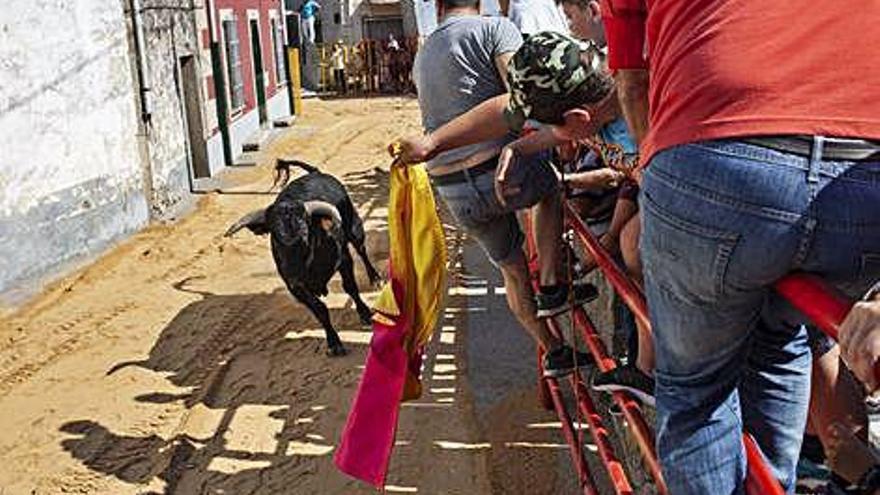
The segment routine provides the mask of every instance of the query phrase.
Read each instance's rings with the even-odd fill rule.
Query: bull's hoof
[[[348,351],[340,342],[339,344],[331,345],[328,348],[327,352],[327,356],[332,357],[341,357],[347,355]]]
[[[372,286],[375,287],[380,287],[384,282],[384,281],[383,277],[373,270],[372,272],[368,274],[369,279]]]

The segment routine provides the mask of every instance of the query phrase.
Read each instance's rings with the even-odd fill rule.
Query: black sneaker
[[[537,312],[537,318],[545,318],[554,316],[570,309],[572,305],[569,300],[568,285],[559,285],[554,286],[549,290],[543,286],[536,296]],[[574,306],[579,306],[598,298],[598,293],[596,287],[589,283],[573,283]]]
[[[546,352],[542,360],[543,368],[543,373],[545,377],[563,377],[573,372],[576,366],[581,369],[588,368],[594,364],[592,356],[586,353],[580,352],[575,353],[571,347],[566,344],[554,350]]]
[[[642,372],[634,365],[627,364],[615,368],[607,372],[595,375],[592,382],[592,387],[594,390],[607,392],[622,391],[628,392],[643,403],[651,406],[655,406],[654,390],[654,380],[650,377]]]

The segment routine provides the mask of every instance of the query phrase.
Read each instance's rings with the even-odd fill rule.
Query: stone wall
[[[136,97],[132,83],[125,20],[119,0],[80,0],[73,2],[34,2],[30,0],[6,0],[0,12],[0,153],[0,292],[21,288],[25,280],[31,280],[72,259],[97,252],[115,240],[145,225],[149,217],[138,153]]]
[[[152,216],[157,219],[174,218],[191,203],[188,137],[183,102],[183,91],[180,70],[180,58],[193,55],[199,73],[210,72],[210,66],[205,66],[199,49],[194,12],[196,8],[192,0],[141,0],[143,29],[145,37],[145,53],[148,69],[146,76],[151,102],[151,114],[144,129],[148,137],[148,147],[151,187],[150,205]],[[129,31],[131,26],[127,0],[123,0]],[[206,95],[201,95],[203,102]]]

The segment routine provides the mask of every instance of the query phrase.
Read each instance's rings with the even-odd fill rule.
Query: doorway
[[[266,97],[265,70],[264,72],[261,44],[261,38],[258,19],[249,19],[250,28],[252,55],[253,64],[255,75],[254,81],[258,107],[259,121],[261,125],[268,121]]]
[[[180,68],[183,102],[183,107],[185,118],[185,125],[188,137],[188,144],[192,173],[195,178],[211,177],[210,168],[207,153],[207,146],[204,134],[204,125],[202,117],[201,102],[199,91],[199,78],[194,55],[180,57]]]

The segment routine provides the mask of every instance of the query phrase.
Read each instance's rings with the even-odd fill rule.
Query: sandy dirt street
[[[414,99],[307,100],[305,116],[270,145],[260,166],[229,170],[218,192],[202,195],[194,211],[176,224],[151,227],[112,249],[94,263],[55,283],[22,307],[4,312],[0,324],[0,495],[97,494],[367,494],[375,491],[336,472],[330,460],[359,378],[370,333],[362,326],[338,279],[333,281],[326,302],[351,354],[334,360],[324,356],[323,331],[309,312],[289,297],[274,269],[267,240],[243,231],[229,240],[221,235],[241,215],[272,202],[270,162],[276,156],[296,156],[342,178],[367,224],[369,253],[383,273],[386,261],[387,161],[384,149],[391,138],[419,130],[418,108]],[[477,248],[450,225],[447,234],[453,268],[448,304],[425,363],[426,396],[404,406],[387,493],[450,494],[574,494],[570,464],[556,417],[536,406],[534,349],[508,314],[500,281]],[[376,295],[357,260],[359,283],[368,300]]]

